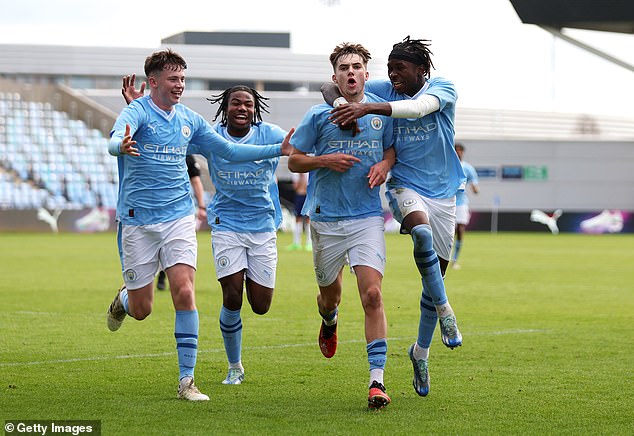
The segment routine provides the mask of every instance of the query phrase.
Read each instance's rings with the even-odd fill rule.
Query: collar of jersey
[[[409,97],[409,99],[416,99],[424,93],[426,92],[426,91],[429,87],[429,80],[427,80],[424,85],[413,97]]]
[[[173,107],[171,111],[168,112],[158,107],[148,95],[148,99],[150,107],[158,114],[163,118],[168,121],[171,121],[174,116],[175,116],[176,112],[175,106]]]
[[[227,127],[223,126],[221,126],[221,131],[222,135],[224,138],[233,142],[240,143],[242,144],[247,142],[254,134],[254,129],[250,127],[248,134],[243,137],[234,137],[229,134],[228,131]]]

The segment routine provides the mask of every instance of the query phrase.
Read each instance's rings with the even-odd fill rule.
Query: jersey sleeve
[[[108,145],[108,151],[111,155],[116,156],[120,155],[120,146],[125,135],[126,124],[130,126],[130,134],[132,138],[141,125],[145,113],[141,104],[134,101],[131,104],[125,107],[117,118],[113,127],[110,133],[110,139]]]
[[[229,142],[217,133],[208,122],[200,117],[188,147],[187,154],[197,154],[208,155],[215,154],[229,161],[240,162],[251,161],[275,157],[281,155],[281,143],[262,146]]]
[[[388,80],[378,80],[374,79],[366,82],[365,87],[366,92],[374,94],[383,99],[389,101],[394,99],[393,95],[393,88],[391,82]]]
[[[455,106],[457,99],[457,93],[453,84],[453,83],[446,79],[440,78],[429,79],[429,88],[422,94],[429,94],[438,98],[440,105],[440,111],[443,111],[448,106]]]
[[[314,153],[316,143],[317,145],[319,134],[319,130],[316,125],[315,112],[315,107],[312,107],[305,115],[297,127],[291,139],[291,144],[298,150],[304,153]]]

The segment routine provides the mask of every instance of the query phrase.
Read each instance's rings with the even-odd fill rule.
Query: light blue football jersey
[[[141,156],[118,155],[119,186],[117,208],[117,217],[123,224],[144,225],[171,221],[194,213],[194,206],[191,194],[192,190],[187,171],[185,159],[187,154],[216,154],[235,161],[246,161],[278,156],[281,152],[280,144],[267,146],[241,145],[229,142],[216,133],[208,122],[201,116],[182,104],[175,105],[169,113],[159,108],[149,95],[132,101],[119,115],[112,130],[108,149],[111,154],[118,154],[119,146],[124,136],[126,124],[130,125],[132,138],[137,142],[136,146]]]
[[[440,102],[440,109],[421,118],[413,119],[394,118],[396,162],[391,171],[391,177],[388,183],[388,188],[407,187],[428,198],[449,198],[454,196],[458,190],[464,188],[465,176],[454,148],[454,123],[457,94],[452,83],[445,79],[437,77],[429,79],[423,88],[413,97],[397,93],[389,80],[371,80],[366,83],[366,90],[388,101],[415,99],[424,93],[436,96]]]
[[[478,185],[478,178],[477,173],[475,169],[472,165],[467,162],[463,160],[461,161],[462,167],[466,177],[466,185],[464,190],[459,190],[456,195],[456,205],[468,205],[469,201],[467,193],[467,186],[470,184]]]
[[[290,141],[299,150],[309,154],[322,155],[336,153],[346,153],[362,159],[347,171],[342,173],[324,168],[316,169],[310,172],[306,198],[302,212],[315,221],[334,221],[356,219],[382,215],[382,208],[380,196],[380,187],[369,188],[367,175],[371,167],[383,159],[383,151],[393,145],[393,120],[389,117],[378,115],[367,115],[357,120],[361,132],[353,136],[350,130],[342,130],[328,119],[332,107],[326,104],[321,104],[312,107],[305,115]],[[376,96],[366,93],[363,102],[374,102],[381,101]]]
[[[213,230],[243,233],[271,232],[277,230],[282,220],[278,186],[274,175],[279,162],[279,157],[240,163],[232,162],[212,153],[203,156],[207,158],[210,175],[216,191],[210,204],[207,209],[208,222]],[[282,142],[287,132],[275,125],[260,121],[257,125],[252,125],[248,134],[243,137],[233,137],[227,132],[227,128],[218,123],[213,126],[216,131],[227,140],[243,144],[269,144]]]

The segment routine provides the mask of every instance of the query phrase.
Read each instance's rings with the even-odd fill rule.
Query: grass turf
[[[368,378],[362,312],[353,276],[345,272],[337,356],[323,359],[316,343],[319,324],[315,299],[317,292],[310,253],[285,251],[291,235],[280,234],[276,292],[270,312],[265,317],[252,314],[245,299],[243,310],[243,360],[247,376],[242,386],[225,386],[226,360],[217,322],[222,296],[211,265],[209,234],[199,233],[199,270],[197,276],[197,302],[200,315],[199,357],[196,372],[197,386],[212,399],[204,404],[176,400],[177,367],[173,329],[173,310],[168,292],[157,291],[153,315],[141,323],[128,318],[120,331],[111,334],[105,326],[105,311],[121,282],[114,234],[0,234],[0,293],[2,304],[0,323],[0,420],[101,419],[103,435],[290,434],[633,434],[634,386],[630,368],[634,359],[634,337],[630,323],[634,312],[634,236],[471,232],[466,235],[459,271],[449,270],[445,283],[464,338],[464,345],[452,351],[442,346],[437,329],[430,357],[431,392],[427,398],[418,397],[411,386],[412,370],[406,351],[417,333],[420,280],[411,256],[411,241],[405,236],[387,234],[388,262],[383,288],[388,325],[388,357],[385,382],[393,403],[382,411],[369,411],[366,406]]]

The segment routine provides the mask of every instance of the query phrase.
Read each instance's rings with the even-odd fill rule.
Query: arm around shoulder
[[[440,109],[440,101],[436,96],[428,94],[424,94],[416,99],[409,100],[393,101],[388,104],[391,106],[391,117],[396,118],[421,118]]]

